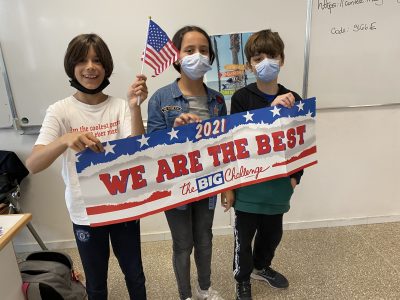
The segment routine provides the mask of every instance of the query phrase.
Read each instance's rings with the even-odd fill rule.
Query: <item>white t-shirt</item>
[[[83,132],[88,131],[93,133],[101,142],[128,137],[131,133],[131,117],[128,102],[125,100],[109,96],[107,100],[97,105],[90,105],[80,102],[75,97],[71,96],[53,104],[48,108],[37,140],[35,145],[47,145],[66,133],[75,131],[79,131]],[[69,148],[62,154],[62,176],[66,185],[65,196],[66,203],[72,222],[81,225],[89,225],[88,217],[85,208],[84,202],[82,197],[75,165],[76,159],[75,157],[76,151]]]

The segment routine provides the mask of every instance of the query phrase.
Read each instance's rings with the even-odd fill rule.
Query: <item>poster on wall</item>
[[[223,94],[226,100],[230,100],[234,92],[248,84],[256,81],[254,74],[245,70],[246,58],[244,52],[244,47],[249,37],[252,33],[248,32],[246,33],[236,33],[211,36],[211,39],[215,53],[215,59],[213,63],[212,68],[206,75],[205,79],[207,83],[207,86]]]

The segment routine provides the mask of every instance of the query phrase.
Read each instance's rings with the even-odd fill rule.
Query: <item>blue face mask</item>
[[[262,81],[265,82],[269,82],[277,78],[280,70],[280,67],[279,60],[265,58],[265,59],[256,65],[255,64],[256,73],[256,77]]]
[[[210,65],[208,56],[203,55],[199,53],[193,53],[195,54],[184,56],[180,63],[181,67],[181,69],[190,79],[195,80],[202,78],[206,72],[212,69],[211,65]]]

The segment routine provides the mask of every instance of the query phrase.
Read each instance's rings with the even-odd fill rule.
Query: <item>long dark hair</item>
[[[208,42],[209,46],[209,54],[210,64],[212,64],[215,58],[215,53],[212,46],[211,40],[208,34],[201,28],[197,26],[190,25],[188,26],[183,27],[176,32],[172,39],[172,41],[175,46],[178,50],[181,50],[182,42],[183,38],[186,33],[194,31],[203,34],[206,38]],[[181,72],[180,65],[175,63],[173,65],[176,70],[180,73]]]

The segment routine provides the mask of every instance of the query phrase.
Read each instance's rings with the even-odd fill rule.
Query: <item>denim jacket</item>
[[[159,89],[153,94],[148,103],[148,113],[147,132],[150,133],[161,129],[172,128],[175,118],[179,116],[180,114],[189,112],[189,102],[186,100],[178,86],[178,79],[172,83]],[[204,85],[207,91],[208,99],[208,108],[211,117],[223,116],[227,114],[226,104],[223,95],[212,89],[211,89]],[[215,208],[217,196],[209,197],[209,208],[214,209]],[[187,208],[187,204],[177,208],[183,210]]]

